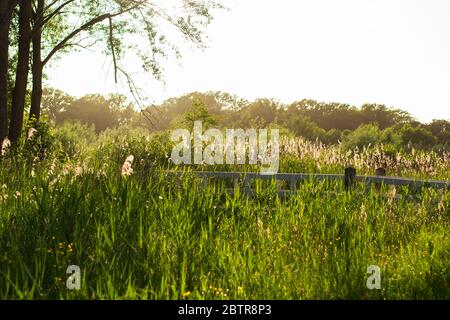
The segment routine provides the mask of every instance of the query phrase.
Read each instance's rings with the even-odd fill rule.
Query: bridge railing
[[[312,180],[343,181],[346,189],[351,189],[357,181],[368,185],[372,184],[381,185],[408,186],[417,190],[423,188],[450,189],[450,181],[429,180],[425,180],[410,178],[395,177],[385,176],[385,169],[377,169],[376,174],[378,175],[370,176],[356,175],[356,170],[353,168],[346,168],[344,174],[326,174],[304,173],[288,173],[264,174],[253,172],[219,172],[197,171],[192,173],[204,179],[232,179],[236,186],[240,180],[248,190],[250,188],[250,182],[254,180],[268,180],[285,181],[289,186],[289,190],[284,190],[280,192],[283,194],[296,191],[297,181]],[[181,174],[179,171],[177,174]]]

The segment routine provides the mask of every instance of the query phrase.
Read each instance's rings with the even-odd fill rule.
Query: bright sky
[[[224,2],[232,11],[220,13],[208,29],[208,49],[203,51],[182,45],[183,57],[181,61],[168,61],[165,65],[165,85],[144,77],[139,78],[140,85],[146,95],[157,103],[167,98],[194,91],[224,91],[251,100],[260,97],[274,98],[285,103],[308,98],[321,101],[349,103],[358,106],[367,102],[381,103],[408,111],[419,120],[427,122],[435,118],[450,120],[450,0],[229,0]],[[84,51],[69,55],[47,70],[50,78],[46,84],[76,96],[92,93],[126,92],[126,88],[114,85],[111,61],[99,53]]]

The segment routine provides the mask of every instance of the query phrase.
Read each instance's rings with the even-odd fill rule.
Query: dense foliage
[[[225,192],[225,181],[203,185],[188,169],[255,170],[251,167],[210,167],[176,168],[167,157],[171,147],[168,135],[128,125],[96,134],[94,128],[84,125],[67,123],[56,129],[43,125],[35,131],[30,129],[24,144],[5,150],[0,162],[0,298],[5,299],[241,299],[324,299],[342,298],[385,299],[450,299],[450,225],[449,192],[440,190],[378,187],[367,189],[364,184],[347,193],[341,183],[309,181],[299,184],[295,195],[283,200],[276,196],[276,183],[256,183],[254,197],[247,196],[237,188],[235,193]],[[341,172],[346,164],[352,164],[362,173],[371,173],[382,162],[386,162],[391,173],[398,175],[450,179],[449,155],[415,150],[408,153],[386,149],[382,146],[345,151],[338,146],[330,146],[283,134],[281,145],[281,172]],[[66,289],[67,267],[75,264],[81,267],[81,291],[71,291]],[[368,265],[378,265],[382,271],[381,290],[368,290],[366,285]],[[167,169],[187,171],[180,177],[166,173]],[[42,158],[22,151],[37,147]]]
[[[186,126],[186,122],[192,122],[197,119],[220,128],[261,128],[273,126],[284,128],[293,134],[313,141],[317,140],[328,145],[341,143],[348,149],[370,145],[382,144],[407,150],[418,149],[450,152],[450,122],[446,120],[434,120],[430,123],[424,124],[414,120],[407,112],[375,104],[367,104],[359,108],[344,104],[332,103],[321,103],[311,100],[304,100],[287,105],[268,99],[259,99],[253,102],[249,102],[226,93],[217,92],[203,93],[192,93],[181,97],[169,99],[160,105],[155,105],[138,112],[125,97],[118,95],[104,97],[97,95],[90,95],[77,99],[69,96],[58,90],[46,89],[43,99],[43,110],[50,120],[59,125],[68,121],[77,121],[94,126],[96,131],[100,132],[106,128],[115,128],[124,124],[145,128],[152,131],[157,131]]]

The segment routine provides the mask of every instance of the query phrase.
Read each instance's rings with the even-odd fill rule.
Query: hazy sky
[[[146,77],[139,77],[140,85],[154,102],[193,91],[225,91],[250,100],[260,97],[270,97],[286,103],[307,98],[328,102],[343,102],[358,106],[367,102],[381,103],[406,110],[423,122],[435,118],[450,119],[450,0],[230,0],[225,2],[231,10],[218,15],[208,30],[208,49],[204,52],[182,45],[184,57],[180,62],[170,61],[166,63],[165,86]],[[50,68],[47,84],[77,96],[92,93],[126,92],[126,88],[114,85],[111,61],[98,53],[85,51],[65,57]]]

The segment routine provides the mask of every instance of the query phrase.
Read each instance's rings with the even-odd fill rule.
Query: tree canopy
[[[417,122],[408,112],[378,104],[364,105],[359,108],[345,104],[319,102],[312,100],[305,100],[288,105],[283,104],[272,99],[263,98],[250,102],[225,92],[195,92],[167,100],[158,105],[150,105],[141,112],[135,104],[124,96],[111,95],[104,97],[97,95],[88,95],[79,99],[71,97],[58,90],[46,89],[43,98],[44,115],[50,119],[56,119],[57,126],[67,122],[80,122],[87,125],[93,125],[98,133],[106,128],[116,128],[123,124],[128,124],[134,127],[141,127],[154,131],[163,131],[179,127],[192,128],[195,120],[202,120],[206,127],[214,126],[220,128],[266,128],[274,125],[285,129],[294,135],[301,136],[312,141],[318,140],[326,144],[342,143],[345,148],[352,148],[383,143],[394,147],[446,150],[450,151],[450,122],[445,120],[434,120],[428,124]],[[338,121],[334,122],[327,118],[317,117],[317,113],[334,116]]]
[[[125,61],[129,54],[141,59],[143,70],[158,79],[163,78],[163,60],[173,56],[178,58],[182,55],[177,45],[180,38],[199,47],[204,48],[204,32],[213,19],[213,10],[224,8],[220,3],[212,0],[179,0],[173,1],[151,0],[2,0],[0,6],[0,93],[0,138],[1,142],[7,135],[13,141],[18,139],[22,130],[24,113],[29,114],[32,121],[38,121],[41,115],[44,69],[52,60],[70,50],[79,49],[95,46],[111,59],[114,70],[113,75],[116,82],[122,80],[128,87],[138,104],[145,100],[127,67]],[[30,107],[28,113],[25,106],[27,95],[30,95]],[[31,86],[27,83],[31,69]],[[179,38],[173,39],[169,36],[174,34]],[[10,76],[15,73],[15,80]],[[11,110],[7,112],[10,104]]]

